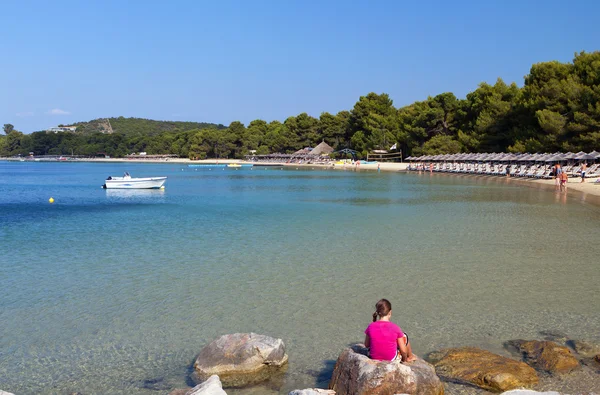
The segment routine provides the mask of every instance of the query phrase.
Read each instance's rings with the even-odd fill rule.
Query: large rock
[[[507,343],[517,348],[522,354],[525,361],[530,365],[538,369],[554,374],[562,374],[567,373],[581,366],[577,360],[566,346],[562,346],[550,341],[538,341],[514,340]]]
[[[528,388],[538,383],[538,377],[536,371],[525,363],[501,356],[481,349],[470,347],[447,349],[432,353],[428,357],[434,365],[439,376],[450,381],[469,383],[487,390],[496,391],[506,391],[519,388]]]
[[[336,392],[332,390],[314,388],[310,388],[308,389],[294,390],[288,393],[290,394],[287,395],[334,395],[337,393]]]
[[[200,384],[188,391],[186,395],[227,395],[225,391],[223,390],[221,381],[217,375],[212,375],[204,382]]]
[[[217,375],[214,375],[209,377],[206,381],[192,388],[186,389],[177,389],[170,392],[169,395],[227,395],[225,391],[223,390],[221,381]]]
[[[566,343],[572,348],[573,348],[576,353],[583,357],[587,357],[591,358],[600,353],[600,345],[591,342],[580,340],[570,340]]]
[[[343,351],[338,357],[329,386],[333,390],[338,394],[353,395],[367,394],[378,395],[397,394],[440,395],[444,394],[444,387],[437,376],[433,367],[428,363],[420,359],[405,365],[396,361],[391,362],[372,360],[366,355],[367,349],[362,345],[354,345]]]
[[[1,390],[0,391],[0,395],[14,395],[14,394]]]
[[[194,364],[197,379],[205,380],[212,375],[218,375],[225,387],[241,387],[266,380],[287,364],[288,357],[285,351],[285,346],[282,340],[262,335],[252,333],[248,334],[242,333],[237,333],[222,336],[204,347],[200,352]]]

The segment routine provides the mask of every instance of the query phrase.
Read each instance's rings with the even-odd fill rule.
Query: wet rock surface
[[[537,369],[553,374],[563,374],[568,373],[581,366],[579,362],[571,352],[569,348],[550,341],[524,340],[513,340],[506,343],[509,347],[513,347],[521,353],[526,363]]]
[[[218,375],[224,387],[242,387],[263,381],[280,372],[286,367],[288,359],[283,340],[253,333],[237,333],[222,336],[204,347],[200,352],[194,364],[195,374],[192,378],[198,382],[204,380],[213,375]]]
[[[434,364],[437,374],[445,380],[460,383],[473,385],[484,389],[498,392],[521,388],[529,388],[538,383],[539,379],[534,369],[525,363],[501,356],[481,349],[470,347],[462,347],[442,350],[428,355],[428,359]]]
[[[421,359],[415,361],[408,364],[403,364],[397,361],[379,361],[370,359],[367,355],[367,351],[363,344],[358,344],[344,350],[338,357],[329,386],[333,390],[338,394],[371,394],[375,395],[390,394],[440,395],[444,394],[444,388],[432,365]]]
[[[595,343],[583,340],[567,340],[567,345],[573,349],[579,356],[591,358],[599,354],[600,354],[600,345]]]
[[[217,375],[214,375],[209,377],[206,381],[192,388],[182,389],[177,389],[170,392],[169,391],[169,395],[227,395],[225,391],[223,390],[221,381]]]

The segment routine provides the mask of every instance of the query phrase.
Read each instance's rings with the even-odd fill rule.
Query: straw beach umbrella
[[[594,160],[598,157],[597,156],[590,153],[591,154],[586,154],[577,159],[581,160]]]
[[[329,154],[333,152],[335,150],[325,142],[323,141],[319,144],[316,147],[310,151],[309,155],[314,156],[325,154]]]

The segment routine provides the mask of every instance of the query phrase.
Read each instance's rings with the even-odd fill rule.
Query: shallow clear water
[[[81,392],[94,393],[155,394],[186,385],[192,360],[203,345],[222,334],[251,331],[284,339],[291,360],[285,377],[262,386],[228,393],[287,393],[291,388],[326,387],[334,360],[346,344],[362,340],[376,301],[384,296],[393,303],[393,320],[409,333],[415,352],[420,355],[445,346],[472,345],[503,353],[502,342],[517,338],[540,338],[539,330],[559,330],[576,339],[599,340],[600,306],[598,264],[600,253],[600,208],[561,194],[519,186],[502,179],[390,173],[260,169],[191,169],[179,164],[0,163],[0,389],[20,394]],[[127,170],[134,176],[169,176],[165,191],[120,191],[99,189],[104,178]]]

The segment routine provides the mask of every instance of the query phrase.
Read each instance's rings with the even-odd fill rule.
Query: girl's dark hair
[[[373,314],[373,322],[377,321],[377,316],[382,317],[386,317],[384,316],[388,315],[392,308],[391,303],[386,299],[382,299],[377,302],[375,311]]]

